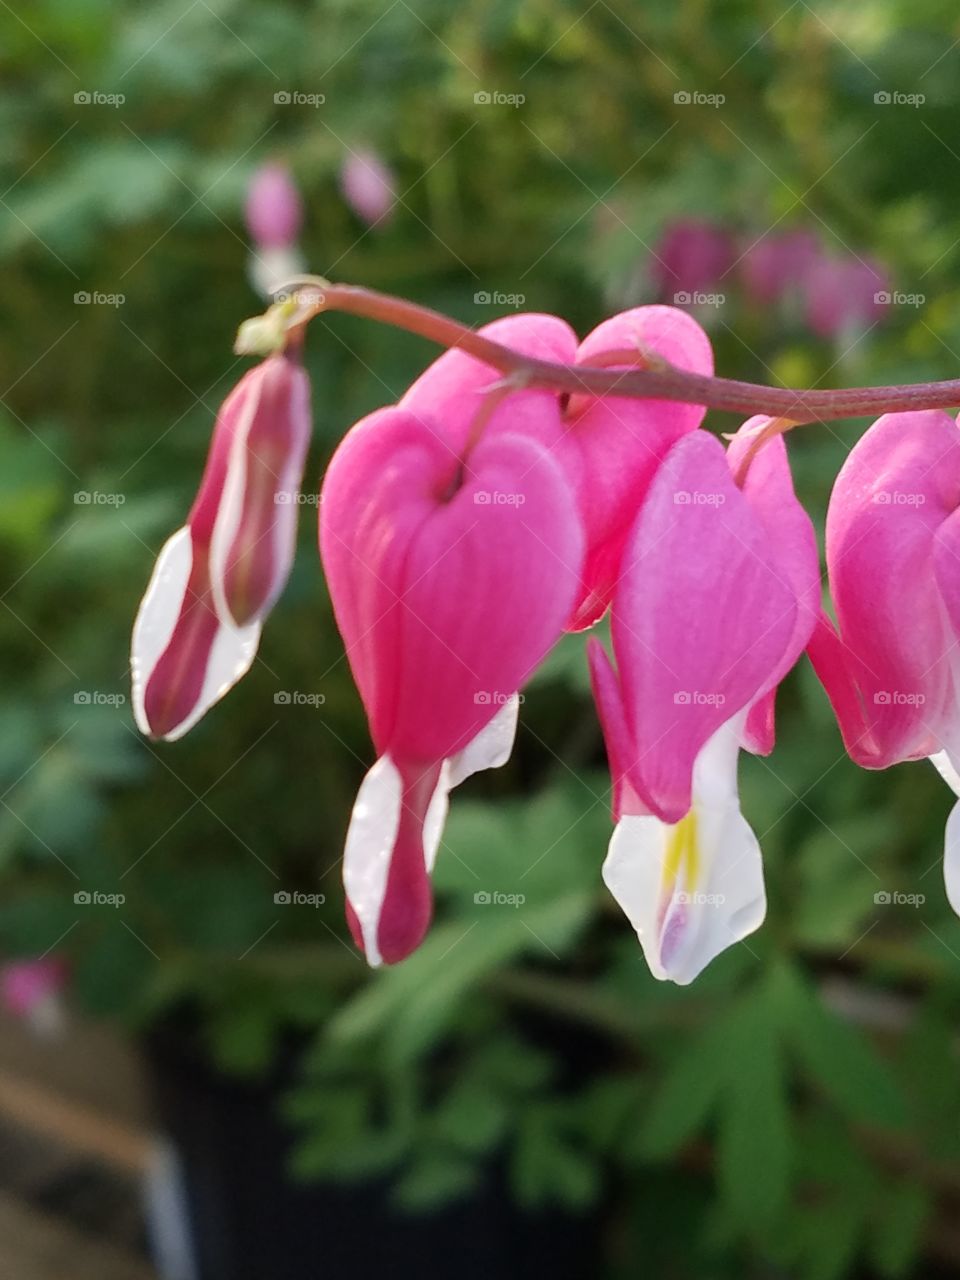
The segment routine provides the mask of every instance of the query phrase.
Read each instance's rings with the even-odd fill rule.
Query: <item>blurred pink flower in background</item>
[[[300,194],[288,168],[280,162],[268,162],[258,168],[249,184],[245,208],[246,222],[252,238],[261,247],[288,247],[296,243],[302,226],[303,208]]]
[[[245,205],[245,219],[253,244],[249,268],[250,281],[261,296],[271,297],[278,284],[304,271],[304,262],[297,243],[303,221],[303,204],[299,190],[287,166],[274,160],[261,165],[255,172],[249,183]]]
[[[796,229],[780,234],[765,235],[754,241],[745,251],[740,265],[747,291],[758,302],[768,304],[782,301],[790,292],[800,289],[811,269],[823,255],[817,235],[808,230]]]
[[[659,296],[667,301],[684,302],[677,295],[710,291],[734,265],[737,256],[734,239],[731,233],[718,224],[702,219],[678,219],[667,226],[654,252],[653,277]]]
[[[360,219],[370,225],[383,221],[391,214],[396,198],[394,173],[374,150],[362,149],[351,153],[345,158],[340,171],[340,187],[346,203]]]
[[[805,282],[806,318],[810,328],[821,337],[834,338],[851,331],[867,328],[883,316],[891,285],[887,271],[874,259],[863,259],[853,256],[840,258],[823,255],[809,269]]]
[[[64,1021],[62,999],[67,979],[67,968],[63,959],[55,955],[32,959],[13,961],[6,964],[0,970],[0,1000],[8,1012],[28,1022],[36,1031],[51,1035],[61,1029]]]

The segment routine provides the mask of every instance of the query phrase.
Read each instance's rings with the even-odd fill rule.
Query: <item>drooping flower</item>
[[[675,440],[698,427],[706,410],[701,406],[665,401],[574,395],[567,403],[554,392],[522,387],[497,400],[497,387],[502,385],[488,365],[454,348],[441,356],[416,380],[400,402],[408,409],[435,414],[453,448],[462,448],[479,413],[486,413],[484,433],[519,432],[540,440],[563,467],[576,494],[578,512],[586,534],[586,556],[577,600],[568,625],[575,630],[592,625],[609,606],[625,538],[656,467]],[[676,308],[657,305],[632,309],[604,321],[580,343],[565,321],[550,315],[525,314],[502,318],[482,328],[479,332],[525,355],[583,365],[599,362],[613,369],[642,368],[646,359],[660,357],[677,366],[697,373],[712,374],[713,362],[710,340],[692,316]]]
[[[960,427],[946,412],[934,410],[884,415],[858,441],[836,479],[826,523],[827,564],[837,626],[822,617],[809,647],[810,657],[832,703],[848,753],[862,767],[877,769],[930,756],[953,786],[960,755]],[[954,812],[948,825],[947,891],[954,908],[960,907],[960,820]]]
[[[139,728],[150,736],[171,740],[181,737],[250,667],[258,646],[261,624],[286,582],[292,562],[299,489],[310,430],[309,379],[293,354],[275,354],[247,372],[220,407],[199,492],[185,524],[162,548],[135,622],[131,655],[133,708]]]
[[[51,955],[36,958],[11,961],[0,967],[0,999],[7,1010],[16,1017],[24,1019],[40,1034],[56,1034],[62,1030],[64,1023],[63,994],[67,981],[67,967],[62,957]]]
[[[248,186],[244,217],[253,242],[249,268],[251,283],[262,296],[270,298],[279,284],[303,271],[304,263],[298,244],[303,218],[303,207],[300,193],[288,168],[280,162],[271,162],[262,165],[256,170]]]
[[[396,182],[392,171],[383,159],[372,149],[360,149],[349,153],[344,159],[340,171],[340,186],[346,203],[361,220],[372,226],[385,221],[391,214],[396,198]]]
[[[739,747],[766,752],[773,746],[772,695],[807,643],[815,619],[820,587],[813,527],[794,496],[783,440],[768,441],[751,464],[742,490],[732,478],[760,423],[753,419],[743,427],[727,458],[717,439],[695,431],[676,441],[655,475],[627,540],[610,617],[616,672],[599,642],[589,644],[591,674],[611,767],[616,828],[604,868],[604,880],[636,929],[653,975],[689,983],[721,950],[758,928],[766,911],[758,842],[738,809],[736,777]]]
[[[688,301],[677,295],[692,295],[713,290],[731,269],[736,261],[736,249],[733,237],[723,226],[706,219],[683,218],[670,223],[657,244],[651,269],[658,296],[668,302]]]
[[[344,876],[351,930],[371,965],[403,959],[421,942],[431,916],[430,872],[440,839],[449,790],[477,769],[501,764],[509,754],[516,718],[516,692],[558,637],[576,596],[584,544],[571,490],[562,470],[538,440],[508,431],[485,434],[468,446],[451,442],[441,419],[400,406],[375,412],[354,427],[339,446],[325,477],[320,528],[321,552],[337,619],[379,759],[361,785],[346,841]]]
[[[812,232],[799,228],[786,232],[765,234],[746,249],[739,265],[748,291],[755,301],[765,306],[781,302],[789,294],[799,292],[812,268],[820,259],[822,252],[818,239]]]
[[[874,260],[855,257],[834,257],[822,255],[810,265],[805,278],[806,319],[813,332],[825,338],[842,338],[866,329],[883,317],[887,309],[884,300],[891,288],[889,277],[883,266]]]
[[[862,767],[880,769],[898,762],[926,757],[940,751],[960,752],[960,705],[957,701],[960,613],[956,568],[960,542],[960,429],[947,413],[935,410],[883,415],[856,443],[835,482],[826,520],[826,558],[837,627],[822,618],[810,647],[811,660],[832,701],[848,753]]]

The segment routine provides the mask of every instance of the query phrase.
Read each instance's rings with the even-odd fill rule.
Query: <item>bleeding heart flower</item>
[[[263,246],[276,247],[288,247],[296,243],[302,226],[303,210],[300,194],[288,168],[283,163],[273,162],[262,165],[255,171],[248,188],[245,212],[248,227],[253,239]]]
[[[340,185],[345,201],[361,220],[372,226],[387,219],[392,212],[396,197],[394,175],[389,167],[376,152],[367,149],[350,152],[344,159],[340,173]]]
[[[658,463],[679,436],[700,426],[705,412],[702,406],[663,401],[575,395],[567,403],[553,391],[505,387],[488,365],[454,348],[435,361],[413,384],[400,403],[411,411],[431,413],[454,449],[462,448],[480,414],[484,414],[484,434],[493,435],[505,431],[534,438],[546,445],[567,473],[586,535],[587,551],[577,602],[567,626],[575,630],[593,625],[609,606],[626,536]],[[482,328],[479,332],[525,355],[582,365],[598,362],[609,368],[637,369],[650,357],[660,357],[682,368],[707,375],[713,372],[712,350],[705,332],[689,314],[675,308],[657,305],[634,308],[603,322],[578,346],[575,334],[563,320],[550,315],[526,314],[502,318]]]
[[[292,564],[299,489],[310,430],[309,380],[293,356],[278,353],[247,372],[224,402],[217,418],[201,486],[185,526],[171,537],[161,551],[135,622],[132,647],[132,699],[137,723],[143,732],[169,741],[181,737],[250,667],[258,645],[262,621],[284,586]]]
[[[706,219],[685,219],[675,220],[667,226],[655,250],[652,274],[660,297],[668,301],[678,301],[677,294],[693,294],[713,289],[732,268],[736,259],[736,248],[732,235],[724,228]]]
[[[537,440],[510,432],[484,433],[472,447],[454,446],[439,419],[393,406],[371,415],[352,429],[335,453],[324,483],[320,525],[321,551],[336,615],[379,758],[361,786],[346,841],[344,876],[352,932],[371,964],[401,960],[421,942],[431,915],[430,873],[440,838],[449,790],[477,769],[502,764],[509,754],[516,718],[516,692],[558,638],[575,596],[582,564],[583,535],[574,513],[574,496],[561,468]]]
[[[617,672],[596,640],[588,646],[593,684],[608,750],[617,825],[603,877],[638,932],[653,974],[688,983],[716,954],[758,927],[766,909],[757,841],[739,812],[735,768],[740,745],[767,752],[773,746],[772,695],[803,649],[814,624],[819,593],[818,561],[813,527],[794,496],[782,438],[768,441],[751,464],[742,491],[732,477],[763,420],[746,423],[727,457],[717,439],[696,431],[675,443],[655,475],[627,542],[613,601],[611,628]]]
[[[848,754],[863,767],[877,769],[929,755],[955,791],[960,749],[960,431],[949,414],[933,410],[884,415],[865,433],[852,450],[834,485],[826,525],[827,565],[837,625],[822,617],[809,647],[810,658],[832,702]],[[960,817],[956,808],[948,821],[945,877],[950,904],[960,913]]]
[[[11,1014],[28,1022],[40,1034],[58,1034],[64,1027],[63,994],[67,984],[67,966],[62,957],[53,955],[8,962],[0,968],[0,1000]]]
[[[799,291],[812,267],[819,261],[822,251],[818,238],[811,232],[801,228],[780,234],[772,233],[763,235],[746,249],[740,264],[747,290],[757,302],[765,306],[781,302],[791,292]]]
[[[809,654],[834,706],[848,753],[862,767],[879,768],[944,751],[960,754],[960,706],[957,699],[960,652],[960,576],[957,572],[960,539],[960,430],[948,414],[936,410],[882,416],[855,445],[835,482],[826,521],[826,557],[837,626],[822,618],[811,644]]]
[[[856,258],[836,258],[823,255],[809,266],[804,283],[807,320],[814,333],[826,338],[841,338],[859,330],[865,330],[884,316],[887,310],[883,299],[891,288],[889,277],[882,265],[873,260]]]
[[[279,284],[303,272],[304,260],[297,246],[303,220],[303,206],[299,191],[288,168],[278,161],[261,165],[255,172],[248,186],[244,217],[254,245],[248,268],[251,282],[261,296],[270,298]]]

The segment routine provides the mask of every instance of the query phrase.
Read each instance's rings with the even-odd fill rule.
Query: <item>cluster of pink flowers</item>
[[[809,328],[820,337],[831,339],[848,337],[851,332],[868,327],[886,314],[891,285],[888,273],[875,259],[850,252],[828,253],[816,234],[803,228],[769,232],[757,238],[739,239],[726,227],[706,219],[682,218],[668,225],[656,247],[652,271],[655,288],[664,300],[675,302],[724,290],[732,280],[739,280],[750,298],[765,309],[785,303],[798,311]]]
[[[350,929],[371,964],[399,962],[420,944],[432,918],[431,875],[452,790],[474,772],[504,763],[516,732],[519,690],[565,631],[586,629],[610,611],[612,657],[595,637],[587,643],[592,680],[610,765],[615,826],[602,877],[635,928],[654,975],[688,983],[720,952],[758,928],[766,911],[760,847],[739,806],[738,753],[768,754],[773,747],[776,688],[807,648],[830,694],[851,756],[868,768],[933,755],[953,782],[960,757],[959,669],[960,433],[942,411],[888,415],[866,433],[838,477],[826,534],[836,626],[825,615],[813,524],[795,496],[783,436],[758,437],[771,420],[753,417],[725,444],[702,428],[704,408],[684,403],[553,391],[500,377],[488,365],[454,347],[434,362],[401,398],[355,424],[338,447],[322,482],[319,550],[347,655],[367,716],[377,759],[360,786],[346,838],[343,872]],[[185,732],[251,666],[262,623],[289,575],[309,421],[307,378],[290,349],[249,371],[220,411],[201,488],[186,524],[165,546],[137,618],[133,646],[133,693],[138,724],[151,736],[173,739]],[[710,341],[689,313],[649,305],[607,319],[581,343],[560,317],[532,314],[502,318],[480,331],[517,353],[564,364],[627,369],[659,359],[697,374],[712,374]],[[960,906],[959,851],[947,856],[948,894]]]

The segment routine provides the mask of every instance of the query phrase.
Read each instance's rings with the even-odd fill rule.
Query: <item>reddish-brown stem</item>
[[[408,301],[358,286],[334,284],[307,277],[284,285],[284,292],[296,291],[302,303],[298,321],[326,311],[340,311],[370,318],[412,332],[447,348],[457,347],[503,373],[519,377],[524,385],[574,393],[681,401],[748,415],[764,414],[798,424],[911,410],[960,406],[960,379],[911,384],[826,390],[789,389],[696,374],[661,361],[656,368],[615,370],[587,365],[569,365],[523,355],[438,312]]]

